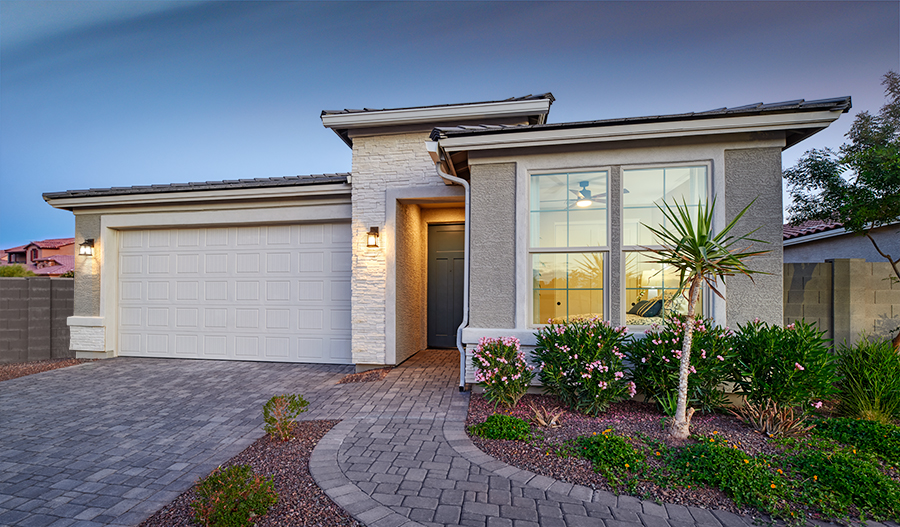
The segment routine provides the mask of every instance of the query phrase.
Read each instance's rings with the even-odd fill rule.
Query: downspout
[[[464,255],[464,278],[463,301],[463,318],[456,334],[456,341],[460,356],[460,370],[459,391],[465,391],[466,357],[462,337],[463,329],[468,325],[469,309],[469,298],[470,236],[470,187],[467,181],[443,172],[441,168],[441,161],[438,157],[440,153],[436,142],[428,142],[427,147],[435,159],[435,169],[438,176],[445,179],[463,186],[465,194]]]

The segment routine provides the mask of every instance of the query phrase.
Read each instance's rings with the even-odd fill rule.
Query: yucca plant
[[[656,237],[663,249],[642,248],[653,253],[650,257],[660,264],[673,266],[679,273],[680,284],[677,295],[688,289],[688,309],[680,362],[677,405],[670,427],[670,435],[677,439],[687,439],[690,434],[690,420],[695,410],[687,408],[688,396],[688,380],[693,332],[696,321],[696,308],[702,285],[706,284],[714,294],[724,299],[724,295],[716,288],[719,279],[739,274],[751,277],[760,272],[749,269],[744,260],[769,251],[751,251],[749,245],[740,249],[737,244],[752,243],[768,243],[750,237],[758,228],[745,235],[735,236],[729,234],[755,200],[746,206],[733,220],[717,233],[713,233],[713,220],[716,201],[714,197],[711,203],[698,202],[696,218],[692,218],[686,200],[680,206],[676,201],[674,208],[664,201],[662,205],[657,205],[670,227],[659,226],[655,228],[644,224]]]

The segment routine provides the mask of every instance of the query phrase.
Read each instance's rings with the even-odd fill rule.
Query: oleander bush
[[[277,437],[282,441],[288,440],[292,434],[293,425],[297,417],[307,409],[309,403],[301,396],[297,394],[285,394],[272,397],[263,407],[264,427],[265,432],[273,437]]]
[[[527,440],[531,438],[531,428],[528,422],[519,418],[502,414],[493,414],[483,422],[470,427],[470,432],[474,435],[488,439],[519,440]]]
[[[269,508],[277,502],[278,496],[274,489],[272,478],[265,478],[255,474],[249,465],[236,465],[225,468],[218,467],[209,476],[198,483],[195,489],[196,498],[191,504],[195,521],[207,527],[242,527],[254,525],[254,518],[266,514]]]
[[[674,414],[678,388],[679,373],[684,331],[687,321],[684,315],[675,315],[662,326],[652,326],[643,339],[636,339],[625,346],[626,354],[632,366],[631,377],[638,390],[657,404],[664,413],[670,416]],[[688,405],[704,413],[712,412],[726,403],[723,383],[727,380],[735,354],[732,342],[733,334],[729,329],[716,326],[711,319],[701,319],[695,327],[691,346],[690,373],[688,380]]]
[[[534,376],[533,367],[527,363],[524,353],[520,349],[520,343],[518,339],[513,337],[493,338],[482,337],[473,353],[473,363],[476,369],[475,374],[475,380],[483,385],[485,399],[494,403],[495,407],[500,405],[510,408],[516,405],[521,398],[526,392]]]
[[[621,349],[628,337],[625,327],[612,327],[608,322],[592,319],[558,324],[553,322],[536,332],[537,342],[534,354],[540,365],[540,378],[545,391],[556,396],[562,403],[574,411],[589,415],[597,415],[606,410],[611,402],[626,395],[633,396],[635,392],[635,385],[627,379],[623,362],[625,356]]]
[[[845,344],[838,347],[837,354],[837,367],[840,380],[838,384],[838,410],[841,414],[851,417],[876,421],[887,424],[900,416],[900,355],[893,350],[892,343],[888,340],[876,340],[865,336],[858,342],[850,347]]]

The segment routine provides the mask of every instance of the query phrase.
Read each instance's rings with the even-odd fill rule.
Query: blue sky
[[[498,99],[550,91],[557,97],[549,121],[559,122],[694,111],[752,103],[852,95],[854,108],[831,128],[784,152],[784,166],[790,166],[808,148],[840,145],[854,115],[862,110],[876,111],[884,102],[881,75],[900,66],[900,2],[339,2],[0,1],[0,249],[38,239],[73,236],[73,214],[46,206],[41,193],[73,189],[350,171],[350,151],[318,118],[322,109],[396,107]]]

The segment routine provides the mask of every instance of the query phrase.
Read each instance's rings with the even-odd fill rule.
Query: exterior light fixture
[[[367,235],[367,247],[373,248],[374,247],[378,247],[379,231],[379,227],[371,227]]]
[[[87,239],[82,243],[80,244],[79,249],[79,255],[89,256],[93,256],[94,252],[94,239]]]

